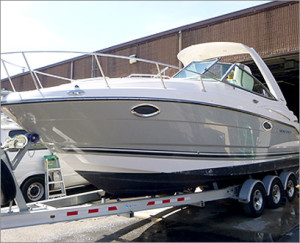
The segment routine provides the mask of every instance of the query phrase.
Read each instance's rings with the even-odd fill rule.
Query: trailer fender
[[[251,179],[247,179],[243,184],[240,190],[238,198],[238,201],[242,203],[249,203],[250,201],[251,193],[254,186],[258,183],[263,184],[261,185],[265,188],[264,184],[259,180]]]
[[[287,188],[287,185],[288,179],[290,176],[291,175],[296,175],[292,172],[284,171],[279,175],[281,176],[279,176],[283,186],[284,190],[288,189]]]
[[[264,177],[263,181],[262,181],[265,187],[267,194],[268,197],[270,194],[271,189],[271,185],[275,178],[276,180],[276,178],[281,179],[277,176],[268,175]]]

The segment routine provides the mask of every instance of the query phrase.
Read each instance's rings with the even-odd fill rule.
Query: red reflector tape
[[[99,212],[99,209],[92,209],[88,210],[88,213],[95,213]]]
[[[67,216],[69,216],[78,215],[78,211],[70,211],[72,212],[67,212]]]
[[[108,210],[108,211],[112,211],[117,210],[117,207],[115,206],[111,206],[113,207],[109,207]]]
[[[178,198],[177,201],[184,201],[184,197],[180,198]]]
[[[151,205],[155,205],[155,201],[151,201],[147,203],[147,206]]]
[[[163,204],[166,203],[170,203],[170,199],[165,199],[167,200],[163,200]]]

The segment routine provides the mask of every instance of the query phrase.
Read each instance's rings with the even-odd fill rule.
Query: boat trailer
[[[13,172],[24,155],[28,150],[31,143],[36,143],[40,137],[36,134],[27,134],[26,136],[22,135],[7,141],[1,148],[1,205],[6,204],[10,206],[1,209],[1,229],[5,229],[35,225],[77,220],[81,219],[113,215],[125,215],[133,217],[135,212],[140,211],[168,207],[172,206],[177,207],[189,205],[194,205],[204,207],[206,202],[224,199],[235,199],[242,203],[246,214],[251,217],[259,217],[263,212],[265,205],[271,208],[281,207],[283,194],[291,201],[295,197],[296,193],[297,178],[293,172],[284,171],[278,176],[272,175],[268,175],[262,180],[248,179],[241,185],[235,185],[224,188],[190,193],[177,193],[173,195],[163,196],[151,196],[139,198],[108,200],[105,196],[104,190],[99,190],[58,198],[31,203],[26,204]],[[16,148],[20,150],[11,162],[5,152],[12,148]],[[14,200],[16,205],[12,206]]]

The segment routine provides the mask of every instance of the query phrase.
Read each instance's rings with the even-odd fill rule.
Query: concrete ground
[[[127,218],[123,216],[112,216],[51,224],[3,230],[1,232],[1,242],[100,242],[123,241],[147,242],[151,241],[168,242],[180,241],[191,242],[214,242],[261,241],[299,242],[299,197],[297,197],[293,203],[289,203],[277,209],[266,209],[261,217],[252,219],[247,217],[242,214],[242,210],[238,202],[230,200],[225,200],[208,203],[205,208],[190,206],[145,211],[136,213],[134,218]]]

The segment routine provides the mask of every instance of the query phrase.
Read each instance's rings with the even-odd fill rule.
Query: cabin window
[[[151,104],[141,104],[136,106],[131,109],[131,113],[137,116],[147,118],[147,117],[151,117],[159,114],[160,113],[160,109],[156,106]]]
[[[253,92],[262,96],[270,98],[274,98],[271,94],[270,92],[265,85],[264,85],[251,74],[251,72],[250,68],[244,65],[240,64],[238,65],[234,65],[234,67],[224,80],[229,83],[235,86],[240,87],[246,90]]]

